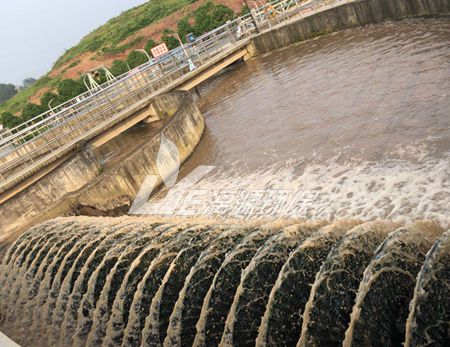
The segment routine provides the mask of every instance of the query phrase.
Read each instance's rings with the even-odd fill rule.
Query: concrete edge
[[[20,347],[20,345],[19,345],[10,339],[5,335],[0,332],[0,346],[3,347]]]

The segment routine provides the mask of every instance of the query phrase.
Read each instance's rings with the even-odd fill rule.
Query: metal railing
[[[4,133],[0,141],[0,189],[10,181],[23,174],[61,150],[87,137],[95,127],[106,125],[111,122],[117,114],[138,103],[143,98],[159,91],[174,81],[205,65],[221,53],[255,34],[258,31],[264,30],[295,16],[301,15],[325,5],[325,1],[320,1],[278,0],[253,10],[251,14],[241,17],[197,38],[194,43],[188,44],[173,50],[164,56],[150,61],[118,77],[113,81],[105,83],[93,90],[84,93]],[[257,28],[255,28],[254,20],[256,20]]]

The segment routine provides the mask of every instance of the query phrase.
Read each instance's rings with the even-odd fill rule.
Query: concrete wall
[[[25,227],[47,209],[58,203],[69,193],[76,191],[98,176],[101,171],[100,166],[95,157],[86,150],[79,150],[74,154],[65,162],[48,174],[10,199],[2,203],[0,210],[0,243],[11,237]]]
[[[128,209],[144,181],[147,175],[158,175],[156,160],[160,146],[160,136],[156,136],[139,150],[111,170],[89,184],[78,197],[77,206],[92,208],[99,211],[108,211],[124,207]],[[177,146],[182,164],[191,154],[200,140],[204,130],[205,125],[203,117],[194,102],[191,94],[186,92],[170,93],[169,97],[177,96],[178,108],[162,131],[165,137]],[[171,100],[166,96],[160,96],[153,104],[160,117],[164,117],[164,113],[174,105],[175,100]],[[158,185],[162,183],[160,179]]]
[[[257,54],[262,54],[287,46],[291,44],[309,39],[319,35],[353,27],[382,22],[388,20],[396,20],[405,19],[411,17],[427,17],[446,16],[450,15],[450,0],[360,0],[343,4],[318,13],[305,18],[294,21],[258,35],[253,41]]]
[[[14,238],[24,230],[34,224],[71,211],[74,206],[78,204],[89,206],[103,210],[113,209],[125,202],[132,201],[147,175],[157,173],[155,163],[161,137],[156,136],[139,150],[122,162],[104,172],[99,162],[89,149],[89,144],[75,152],[63,163],[19,193],[1,203],[0,214],[0,244]],[[167,123],[162,130],[165,136],[177,145],[180,153],[181,162],[188,158],[200,140],[205,126],[203,117],[196,106],[190,93],[186,92],[176,92],[159,96],[152,100],[151,109],[161,119],[167,118]]]

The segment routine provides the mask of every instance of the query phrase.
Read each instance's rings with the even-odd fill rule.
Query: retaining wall
[[[54,206],[60,203],[63,198],[68,194],[78,190],[100,174],[101,169],[100,165],[95,157],[88,151],[79,149],[74,155],[64,163],[10,199],[2,203],[0,210],[0,243],[6,240],[29,225],[35,218],[39,218],[39,214],[43,214],[46,209]]]
[[[110,171],[92,182],[83,191],[77,199],[77,205],[93,208],[102,211],[114,210],[123,206],[127,209],[131,204],[145,179],[149,175],[158,175],[156,160],[160,146],[161,136],[156,136],[140,149]],[[204,130],[205,125],[203,117],[194,102],[192,94],[185,92],[177,92],[157,99],[153,105],[160,118],[167,117],[166,111],[178,103],[177,110],[169,122],[163,129],[161,133],[169,140],[177,146],[182,164],[191,154],[200,140]],[[157,184],[161,185],[161,178]]]
[[[276,27],[257,36],[253,41],[257,54],[262,54],[302,41],[324,34],[333,32],[349,28],[378,23],[388,20],[399,20],[414,17],[433,17],[446,16],[450,15],[450,0],[361,0],[347,3],[322,11],[310,16]]]

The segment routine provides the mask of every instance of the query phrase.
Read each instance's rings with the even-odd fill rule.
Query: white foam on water
[[[387,219],[399,222],[410,222],[422,219],[431,219],[437,221],[444,227],[450,226],[450,216],[447,211],[450,204],[450,155],[434,158],[421,154],[419,160],[387,159],[379,161],[366,161],[354,160],[342,163],[336,158],[324,162],[305,164],[302,160],[285,162],[279,165],[275,164],[252,172],[238,167],[226,168],[217,167],[213,172],[195,185],[192,189],[206,191],[200,200],[196,200],[195,215],[213,215],[221,214],[227,217],[240,217],[236,210],[240,201],[237,193],[246,190],[250,191],[263,190],[283,190],[292,195],[296,192],[306,194],[289,209],[267,209],[265,214],[260,210],[251,211],[244,217],[286,217],[334,220],[340,218],[358,218],[366,220]],[[228,202],[230,209],[218,212],[211,209],[217,198],[217,191],[232,192],[232,196]],[[411,154],[406,148],[396,149]]]

